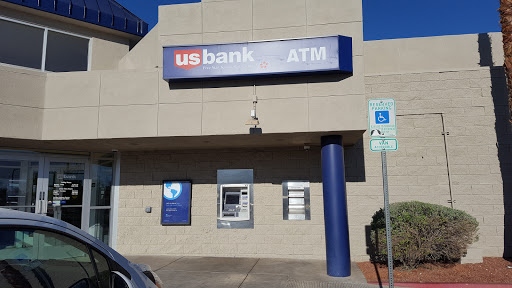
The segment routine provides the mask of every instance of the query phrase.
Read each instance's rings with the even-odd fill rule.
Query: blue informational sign
[[[375,119],[377,124],[385,124],[389,123],[390,119],[389,115],[389,111],[384,110],[382,111],[375,111]]]
[[[190,225],[191,205],[191,181],[163,181],[162,207],[161,224],[164,225]]]
[[[327,72],[337,72],[352,73],[353,69],[352,62],[352,37],[338,36],[322,37],[269,41],[191,46],[168,46],[163,48],[163,78],[170,81],[194,79],[229,77],[257,76],[283,74]]]

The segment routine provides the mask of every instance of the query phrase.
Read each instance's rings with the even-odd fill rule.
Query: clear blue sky
[[[429,0],[425,1],[415,0],[363,0],[363,12],[364,40],[371,40],[431,36],[491,32],[500,31],[498,10],[499,6],[499,0]],[[147,22],[151,28],[156,24],[158,13],[157,6],[182,3],[201,2],[197,0],[116,0],[122,5]]]

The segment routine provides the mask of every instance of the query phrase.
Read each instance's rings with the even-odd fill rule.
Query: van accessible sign
[[[227,77],[259,76],[268,75],[325,72],[339,72],[352,73],[352,37],[339,36],[333,36],[270,41],[190,46],[168,46],[163,48],[163,79],[168,80],[180,80]]]

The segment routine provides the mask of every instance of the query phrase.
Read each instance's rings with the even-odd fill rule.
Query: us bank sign
[[[326,37],[307,38],[284,40],[237,43],[191,46],[166,46],[163,50],[163,78],[170,81],[177,80],[229,77],[260,76],[267,75],[330,72],[352,73],[352,38],[343,36],[328,36]]]

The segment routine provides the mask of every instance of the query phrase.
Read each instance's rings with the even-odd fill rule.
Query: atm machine
[[[221,198],[220,205],[221,205],[219,219],[229,221],[245,221],[250,220],[251,211],[250,190],[250,184],[224,184],[220,186],[220,194]]]

